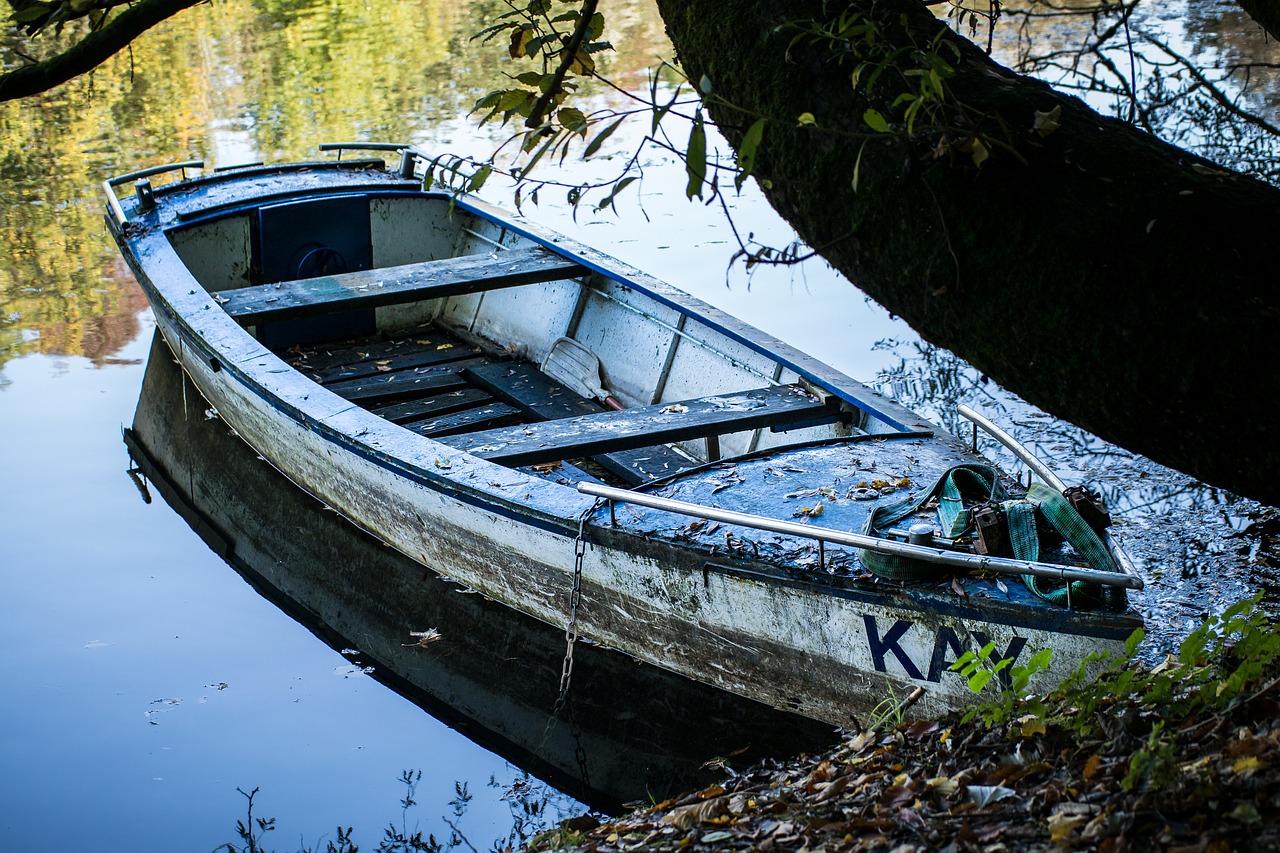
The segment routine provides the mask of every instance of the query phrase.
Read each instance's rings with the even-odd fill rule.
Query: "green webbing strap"
[[[972,466],[955,466],[941,477],[937,486],[939,499],[938,512],[942,536],[951,539],[957,538],[969,528],[971,521],[971,513],[965,506],[964,491],[967,486],[970,496],[982,495],[984,500],[995,500],[997,489],[1004,492],[994,469]]]
[[[872,510],[862,528],[864,534],[875,535],[914,514],[933,497],[939,498],[938,514],[944,537],[957,538],[970,527],[971,514],[965,503],[999,502],[1006,517],[1014,558],[1035,562],[1040,556],[1037,512],[1095,569],[1119,572],[1120,568],[1099,536],[1059,492],[1041,483],[1032,484],[1024,499],[1006,500],[1007,492],[994,468],[978,464],[964,464],[948,469],[928,488],[898,501],[881,505]],[[1119,588],[1079,582],[1068,584],[1032,575],[1022,575],[1024,582],[1035,595],[1054,604],[1119,604],[1115,597],[1124,595]],[[878,575],[899,580],[932,580],[953,570],[946,567],[920,560],[858,549],[858,554],[864,565]]]
[[[949,468],[928,488],[898,501],[877,506],[870,513],[860,532],[867,535],[875,535],[919,511],[922,506],[935,496],[939,498],[938,513],[944,536],[955,539],[969,526],[969,512],[963,505],[966,494],[971,503],[1003,500],[1007,493],[995,469],[986,465],[968,463]],[[920,560],[858,549],[859,558],[868,569],[881,576],[901,580],[923,580],[934,579],[951,571],[947,567]]]
[[[1040,545],[1035,516],[1037,507],[1035,503],[1029,500],[1004,501],[1001,505],[1007,519],[1009,538],[1014,558],[1035,562],[1039,559]]]
[[[1113,572],[1121,569],[1099,536],[1059,492],[1041,483],[1035,483],[1029,488],[1025,504],[1038,509],[1049,523],[1093,568]],[[1107,603],[1120,592],[1114,587],[1082,582],[1065,583],[1033,575],[1024,575],[1023,580],[1030,590],[1041,598],[1056,604],[1077,603]],[[1035,559],[1021,556],[1015,546],[1015,555],[1022,559]],[[1011,540],[1013,523],[1011,514],[1010,519]]]

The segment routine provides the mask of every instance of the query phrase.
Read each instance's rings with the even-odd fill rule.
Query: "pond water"
[[[207,850],[231,841],[255,788],[255,815],[276,818],[271,847],[313,846],[351,824],[362,847],[373,848],[390,822],[448,838],[455,827],[478,849],[510,840],[589,804],[607,804],[603,769],[584,787],[575,746],[591,742],[593,767],[635,748],[653,780],[696,779],[696,763],[733,747],[717,735],[749,723],[725,707],[660,729],[661,709],[628,701],[664,697],[668,709],[697,707],[652,673],[600,675],[600,699],[585,688],[579,725],[565,736],[530,724],[493,735],[520,713],[509,694],[468,693],[469,713],[453,713],[432,694],[400,684],[349,637],[291,617],[288,604],[263,585],[262,571],[382,563],[378,551],[303,499],[263,480],[254,460],[204,434],[172,442],[177,499],[132,477],[122,428],[146,422],[162,433],[188,423],[194,403],[165,372],[148,309],[101,225],[103,177],[163,161],[205,157],[216,164],[310,158],[320,142],[357,138],[414,142],[421,150],[483,151],[500,137],[464,116],[477,94],[499,84],[502,64],[467,38],[498,3],[394,2],[222,2],[189,11],[92,76],[31,101],[0,106],[0,233],[9,248],[0,271],[0,714],[0,849]],[[955,429],[955,404],[975,403],[1052,459],[1067,480],[1099,484],[1151,585],[1133,600],[1153,629],[1152,656],[1169,647],[1200,614],[1269,585],[1268,511],[1183,478],[1039,413],[992,385],[951,355],[928,346],[820,263],[747,275],[726,269],[733,239],[719,210],[684,203],[682,167],[654,155],[641,190],[619,216],[580,215],[545,201],[538,217],[781,337]],[[628,49],[608,61],[614,78],[642,88],[645,68],[664,50],[660,22],[651,6],[617,4],[615,41]],[[490,654],[515,636],[554,694],[561,641],[519,624],[476,637],[459,673],[492,667]],[[182,479],[253,490],[254,500],[183,511]],[[738,225],[785,243],[790,232],[756,197],[746,193],[733,204]],[[1230,54],[1239,41],[1217,13],[1177,32]],[[252,531],[263,563],[228,565],[217,549],[227,530]],[[284,542],[333,542],[334,552],[298,553],[266,543],[285,525]],[[644,750],[662,739],[688,747],[675,765]],[[403,771],[421,772],[412,807],[402,813]],[[437,618],[491,624],[494,614],[463,609]],[[614,715],[593,729],[592,702],[608,704]],[[535,755],[552,741],[569,759]],[[524,707],[549,701],[536,690]],[[510,190],[486,188],[501,203]],[[603,654],[598,672],[617,664]]]

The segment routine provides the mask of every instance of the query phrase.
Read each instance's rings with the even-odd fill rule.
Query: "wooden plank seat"
[[[479,457],[514,467],[545,463],[570,458],[592,456],[767,427],[780,427],[838,414],[838,403],[814,401],[799,385],[783,385],[767,388],[707,397],[681,402],[631,408],[441,438],[441,442]]]
[[[369,308],[579,277],[588,272],[584,267],[542,248],[533,248],[467,256],[220,291],[215,298],[231,316],[248,325],[325,314],[355,308]]]
[[[478,388],[519,409],[531,419],[542,421],[598,414],[603,411],[597,404],[584,398],[539,370],[535,365],[522,362],[505,362],[482,365],[463,371],[463,376]],[[698,464],[670,447],[658,445],[593,456],[594,461],[629,485],[636,486],[674,473]]]

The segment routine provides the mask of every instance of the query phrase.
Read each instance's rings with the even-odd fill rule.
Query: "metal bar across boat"
[[[958,413],[983,429],[1022,461],[1047,484],[1062,494],[1067,485],[1047,465],[1013,437],[984,416],[966,405],[959,405]],[[1105,545],[1124,573],[1133,577],[1139,581],[1135,589],[1143,589],[1143,584],[1137,573],[1131,557],[1107,535],[1104,539]]]
[[[699,518],[828,542],[975,571],[989,571],[1004,574],[1027,574],[1064,581],[1080,581],[1140,590],[1144,583],[1137,576],[1093,569],[962,553],[892,541],[853,532],[820,527],[681,501],[587,482],[577,484],[577,490],[584,494]]]

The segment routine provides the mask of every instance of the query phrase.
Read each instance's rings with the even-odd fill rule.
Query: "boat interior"
[[[197,216],[169,232],[169,240],[185,264],[225,310],[280,356],[327,389],[404,428],[493,461],[566,483],[590,479],[633,488],[726,457],[844,436],[893,431],[847,401],[814,386],[775,356],[751,346],[663,294],[629,287],[586,258],[552,251],[514,227],[465,208],[444,194],[369,192],[263,204]]]

